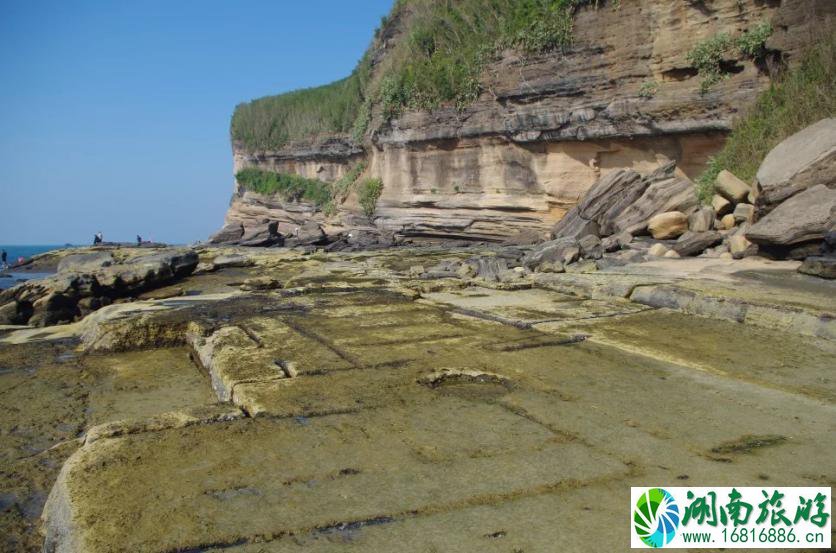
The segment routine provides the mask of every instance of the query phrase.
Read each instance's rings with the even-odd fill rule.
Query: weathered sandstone
[[[768,211],[781,202],[803,190],[818,185],[824,185],[832,188],[836,188],[836,118],[827,118],[802,130],[783,141],[770,152],[761,164],[756,177],[761,190],[758,203],[762,210]]]
[[[409,111],[388,122],[375,112],[365,142],[360,145],[343,136],[326,137],[272,151],[250,151],[234,143],[234,170],[250,167],[293,173],[334,183],[361,159],[367,161],[364,176],[380,177],[385,184],[372,223],[394,237],[499,241],[514,237],[542,238],[582,199],[599,178],[624,168],[646,173],[673,160],[679,168],[678,179],[695,178],[720,147],[735,115],[745,108],[770,81],[760,66],[745,58],[728,61],[733,70],[707,94],[700,93],[700,77],[687,60],[687,54],[697,43],[722,31],[734,35],[762,20],[771,21],[775,32],[768,42],[771,54],[794,64],[813,27],[836,9],[828,0],[801,0],[791,3],[719,0],[708,9],[698,3],[644,0],[581,9],[575,17],[573,46],[562,54],[548,54],[526,59],[508,50],[483,76],[485,93],[474,103],[461,109],[445,106],[429,112]],[[322,225],[326,233],[334,235],[368,223],[352,193],[329,218],[311,205],[258,195],[237,185],[225,222],[231,226],[216,240],[223,243],[241,225],[247,228],[275,221],[284,236],[310,220]],[[397,20],[382,31],[391,41],[401,39]],[[629,223],[614,229],[597,229],[607,235],[618,230],[641,231]],[[646,83],[656,83],[654,95],[639,94]],[[576,239],[596,230],[587,226],[572,233]],[[374,55],[383,60],[386,48]]]
[[[789,246],[805,242],[823,240],[828,231],[833,230],[836,225],[836,189],[819,184],[789,198],[752,226],[746,234],[747,238],[756,243],[769,246]]]
[[[687,231],[688,227],[688,216],[679,211],[671,211],[662,213],[655,215],[648,220],[647,225],[648,230],[654,239],[666,239],[677,238]]]

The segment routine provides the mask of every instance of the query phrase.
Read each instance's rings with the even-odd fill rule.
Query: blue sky
[[[133,240],[136,235],[179,244],[203,239],[220,226],[232,190],[232,166],[228,124],[235,104],[269,94],[322,84],[349,75],[393,0],[307,0],[303,2],[272,0],[84,1],[0,0],[0,244],[86,243],[100,229],[108,240]]]

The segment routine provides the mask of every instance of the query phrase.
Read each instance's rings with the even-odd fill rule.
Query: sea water
[[[66,245],[0,245],[0,249],[7,251],[7,262],[10,266],[6,271],[0,270],[0,289],[5,289],[13,286],[24,280],[29,280],[43,277],[47,274],[28,272],[16,272],[12,266],[17,262],[19,258],[28,259],[35,255],[49,251],[66,247]]]

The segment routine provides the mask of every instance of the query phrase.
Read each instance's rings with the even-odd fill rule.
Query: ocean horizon
[[[67,244],[53,244],[49,245],[37,244],[28,245],[18,244],[11,244],[7,245],[0,245],[0,249],[7,251],[8,264],[12,265],[20,258],[28,259],[36,255],[50,251],[70,247],[76,247],[75,245]]]
[[[18,272],[12,267],[21,257],[25,260],[39,254],[67,247],[75,247],[70,245],[0,245],[0,249],[5,250],[7,254],[7,261],[9,268],[5,270],[0,270],[0,291],[14,286],[26,280],[30,280],[45,277],[48,273],[38,273]]]

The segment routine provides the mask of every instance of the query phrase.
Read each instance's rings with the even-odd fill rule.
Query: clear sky
[[[50,0],[0,0],[0,244],[40,244],[87,243],[99,229],[107,240],[133,240],[136,236],[178,244],[204,239],[220,225],[233,188],[229,122],[235,104],[261,96],[330,82],[348,75],[368,45],[382,15],[389,11],[393,0]]]

